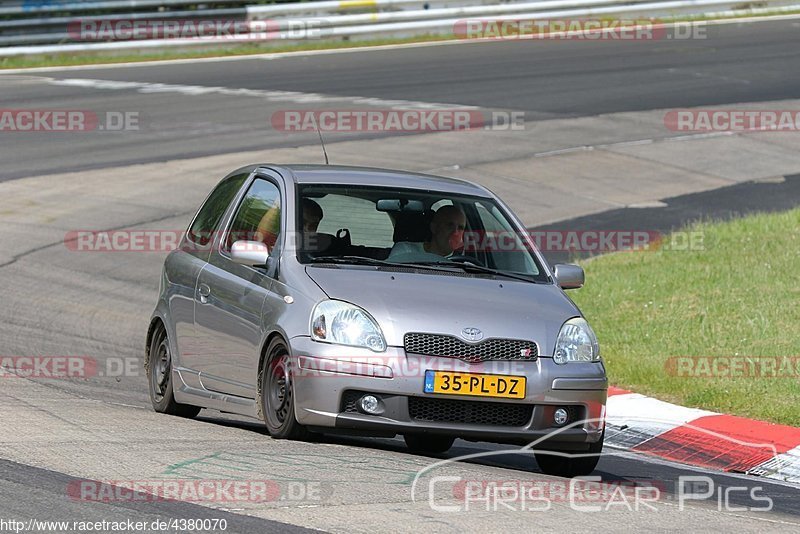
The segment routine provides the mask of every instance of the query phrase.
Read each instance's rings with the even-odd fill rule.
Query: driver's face
[[[439,217],[435,217],[432,227],[433,238],[436,243],[442,250],[447,249],[451,252],[460,248],[463,244],[463,234],[465,229],[466,221],[465,215],[459,210],[448,210]]]

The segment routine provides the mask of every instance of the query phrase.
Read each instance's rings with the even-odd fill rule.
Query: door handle
[[[205,284],[201,283],[198,289],[198,293],[200,297],[200,302],[203,304],[207,303],[209,295],[210,295],[211,291],[209,286]]]

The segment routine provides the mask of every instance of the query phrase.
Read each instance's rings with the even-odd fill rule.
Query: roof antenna
[[[326,165],[330,165],[328,156],[326,150],[323,138],[318,124],[315,124],[321,144],[323,152],[325,159],[325,163]]]

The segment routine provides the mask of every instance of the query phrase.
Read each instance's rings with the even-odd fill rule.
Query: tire
[[[588,475],[592,473],[596,467],[599,461],[603,446],[604,436],[604,432],[599,441],[591,444],[588,451],[579,453],[563,451],[553,451],[558,454],[548,454],[548,451],[543,451],[535,452],[535,457],[540,469],[544,474],[569,478]],[[575,453],[581,456],[574,457]],[[589,456],[583,456],[585,454],[589,454]]]
[[[152,336],[146,360],[150,398],[155,412],[187,418],[194,418],[200,411],[201,407],[177,403],[174,399],[172,380],[172,357],[168,335],[163,325],[158,325]]]
[[[311,438],[311,433],[297,421],[295,413],[294,398],[294,387],[289,352],[283,340],[278,338],[272,341],[268,347],[261,374],[259,398],[260,410],[270,436],[276,439],[307,440]]]
[[[422,434],[405,434],[404,438],[406,445],[411,451],[429,453],[443,453],[448,451],[453,445],[455,438],[450,436]]]

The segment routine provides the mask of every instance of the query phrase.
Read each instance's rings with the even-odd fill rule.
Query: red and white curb
[[[800,482],[800,428],[785,426],[697,409],[682,407],[611,386],[607,405],[605,442],[609,445],[692,465],[729,472],[744,473],[796,483]]]

